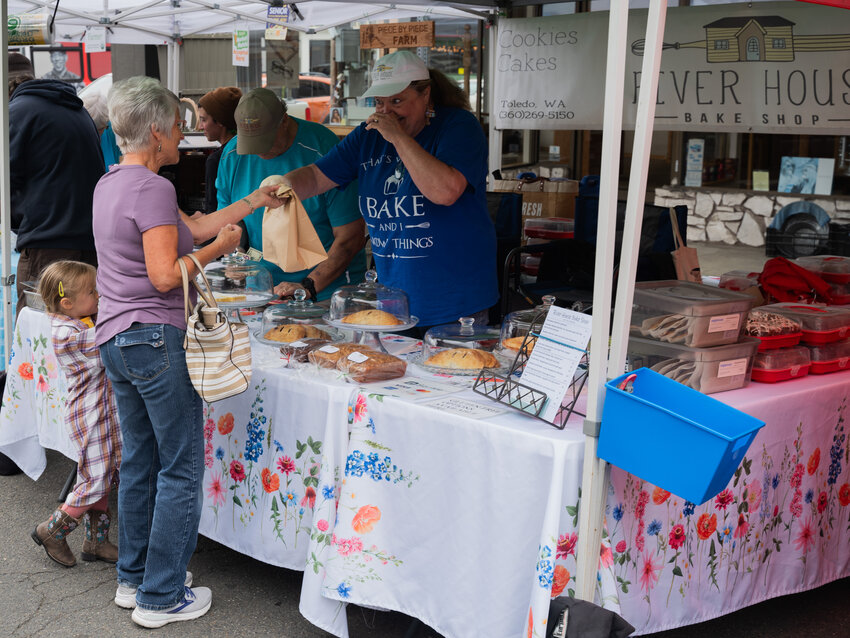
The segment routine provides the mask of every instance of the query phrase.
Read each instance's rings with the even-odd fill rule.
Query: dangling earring
[[[162,148],[162,146],[161,142],[158,146],[157,152],[161,152]]]
[[[430,124],[430,120],[436,116],[436,113],[433,106],[434,105],[429,105],[426,109],[425,115],[428,121]]]

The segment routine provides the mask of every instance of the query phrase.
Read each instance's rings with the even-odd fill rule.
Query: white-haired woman
[[[124,157],[98,183],[94,193],[93,220],[96,248],[100,259],[97,279],[100,301],[95,337],[116,397],[124,447],[119,488],[119,543],[117,605],[134,609],[132,620],[145,627],[157,627],[171,622],[196,618],[206,613],[212,600],[209,588],[190,588],[191,576],[185,571],[196,544],[202,501],[203,460],[202,403],[189,380],[182,343],[185,330],[181,276],[178,260],[183,260],[191,276],[198,274],[193,262],[184,256],[192,251],[195,241],[215,240],[194,253],[202,265],[237,247],[241,232],[235,223],[258,207],[282,204],[270,194],[275,187],[260,188],[244,199],[204,218],[190,219],[179,211],[174,186],[157,173],[161,167],[179,162],[178,144],[182,138],[177,97],[151,77],[133,77],[114,84],[108,96],[109,116]]]

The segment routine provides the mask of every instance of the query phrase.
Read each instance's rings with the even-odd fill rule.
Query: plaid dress
[[[77,483],[66,499],[66,504],[73,507],[86,507],[95,503],[109,493],[110,485],[118,482],[118,471],[121,459],[121,438],[116,405],[110,381],[106,377],[99,351],[95,344],[95,329],[87,326],[84,321],[58,314],[49,313],[52,326],[52,344],[58,361],[67,379],[68,399],[65,423],[71,439],[79,448]]]

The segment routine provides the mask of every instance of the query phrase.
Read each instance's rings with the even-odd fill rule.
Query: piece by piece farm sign
[[[360,25],[360,49],[392,48],[433,47],[435,40],[435,24],[433,20],[424,21],[370,24]]]
[[[655,130],[846,134],[850,127],[850,11],[800,2],[768,2],[762,3],[670,8],[667,15],[656,103]],[[607,11],[553,17],[500,20],[496,36],[495,101],[492,116],[498,129],[601,129],[603,125],[604,85],[608,23]],[[629,12],[628,42],[624,99],[624,127],[634,129],[641,76],[647,10]]]

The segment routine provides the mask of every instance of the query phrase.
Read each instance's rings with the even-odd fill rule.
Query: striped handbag
[[[218,307],[211,293],[211,287],[198,260],[191,254],[186,255],[195,263],[205,284],[205,290],[192,279],[192,283],[199,293],[199,300],[190,315],[189,277],[183,258],[177,260],[181,270],[184,296],[184,307],[187,325],[184,345],[188,370],[191,382],[202,399],[207,402],[213,402],[242,393],[247,389],[251,376],[251,355],[249,330],[246,324],[237,322],[231,323]]]

